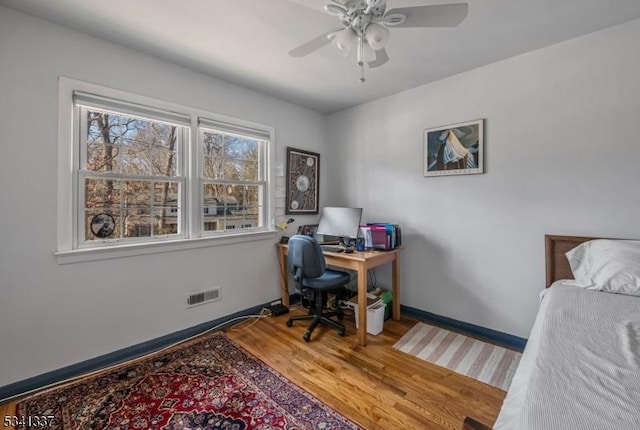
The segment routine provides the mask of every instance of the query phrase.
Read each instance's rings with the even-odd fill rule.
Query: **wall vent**
[[[187,307],[190,307],[213,301],[217,301],[220,300],[220,293],[221,287],[214,287],[214,288],[197,292],[192,293],[188,296],[187,301]]]

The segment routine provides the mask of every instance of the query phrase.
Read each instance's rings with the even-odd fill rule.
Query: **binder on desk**
[[[401,246],[401,230],[399,224],[385,223],[368,223],[367,226],[376,227],[384,227],[387,238],[386,249],[388,250],[396,248]]]
[[[387,250],[389,245],[388,242],[386,230],[384,226],[372,225],[364,225],[360,227],[360,233],[364,240],[366,249],[380,249]]]

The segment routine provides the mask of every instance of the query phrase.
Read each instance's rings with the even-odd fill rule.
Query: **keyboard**
[[[321,248],[323,251],[324,252],[332,252],[336,253],[339,252],[343,252],[345,248],[344,247],[336,246],[330,246],[322,245]]]

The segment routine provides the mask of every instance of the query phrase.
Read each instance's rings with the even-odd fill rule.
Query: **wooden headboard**
[[[555,281],[561,279],[573,279],[573,275],[566,257],[565,253],[582,243],[592,240],[597,239],[593,237],[565,236],[555,235],[545,235],[545,252],[546,274],[546,287],[548,288]]]

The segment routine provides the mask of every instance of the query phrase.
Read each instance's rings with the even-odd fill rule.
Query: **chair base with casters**
[[[337,328],[339,336],[345,336],[345,326],[329,318],[335,316],[342,320],[342,310],[323,312],[325,298],[328,292],[342,289],[350,280],[350,275],[344,272],[327,269],[322,249],[313,238],[302,235],[294,235],[288,241],[287,268],[296,283],[296,290],[302,295],[303,299],[313,298],[313,304],[310,308],[309,315],[291,317],[286,324],[290,328],[295,320],[312,320],[311,324],[303,336],[304,341],[310,341],[313,330],[321,323]]]
[[[341,336],[345,336],[346,332],[344,325],[334,320],[330,319],[330,317],[337,317],[338,320],[342,320],[344,315],[342,310],[338,309],[334,311],[323,312],[324,295],[326,294],[326,291],[318,290],[314,290],[315,295],[312,306],[309,310],[309,315],[293,316],[288,319],[286,323],[288,327],[292,326],[294,321],[309,320],[313,321],[303,335],[303,339],[308,343],[311,339],[311,335],[315,328],[321,323],[337,329],[337,333]]]

